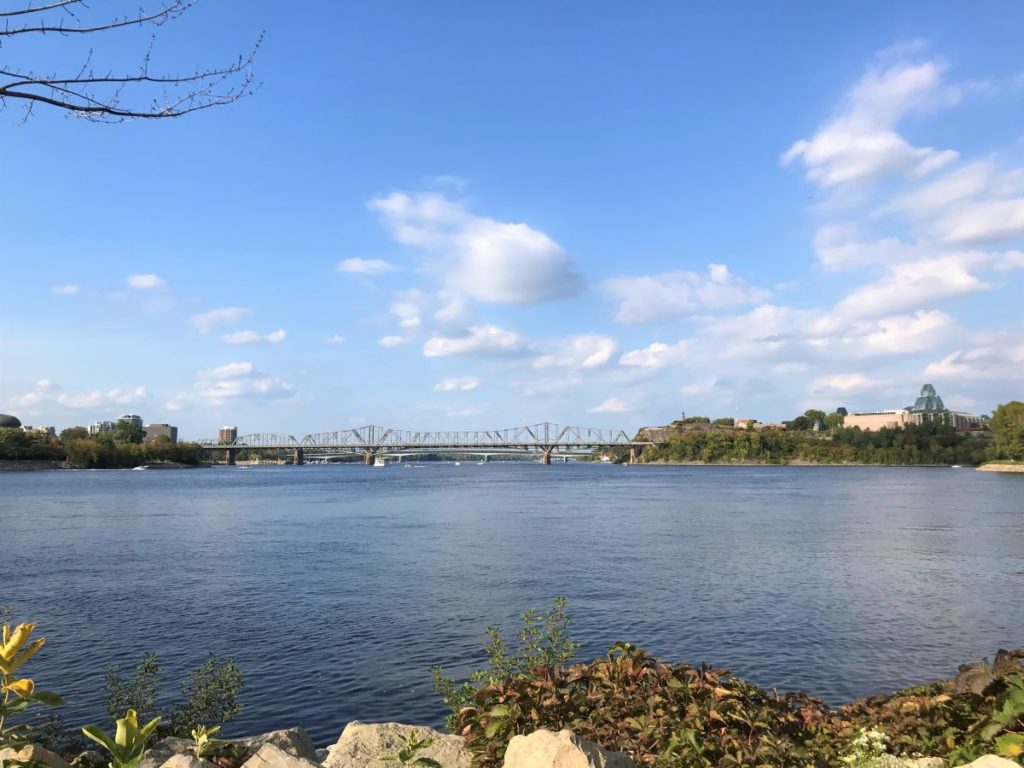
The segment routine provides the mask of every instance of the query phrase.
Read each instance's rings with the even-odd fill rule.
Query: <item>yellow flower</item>
[[[127,746],[129,737],[134,736],[138,729],[137,714],[135,710],[129,709],[124,717],[116,720],[115,743],[121,746]]]
[[[12,632],[8,624],[2,627],[3,644],[0,648],[0,674],[7,676],[11,675],[34,655],[45,644],[45,639],[41,638],[24,647],[36,625],[32,623],[21,623]]]
[[[23,678],[14,681],[3,686],[3,690],[10,691],[25,699],[31,697],[34,691],[34,680]]]

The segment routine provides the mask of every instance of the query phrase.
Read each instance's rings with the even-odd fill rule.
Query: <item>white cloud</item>
[[[457,356],[518,356],[528,352],[529,347],[525,338],[514,332],[505,330],[493,325],[471,326],[465,336],[455,337],[436,336],[428,340],[423,347],[423,354],[428,357]]]
[[[154,274],[148,273],[146,274],[132,274],[124,280],[130,287],[138,289],[152,289],[164,285],[166,281]]]
[[[52,293],[60,295],[70,295],[77,294],[81,288],[77,285],[73,284],[61,284],[55,285],[50,289]]]
[[[215,327],[219,325],[236,322],[247,314],[249,310],[245,308],[237,307],[223,307],[192,316],[190,319],[193,325],[198,329],[200,333],[207,333]]]
[[[975,253],[957,254],[893,265],[887,275],[854,291],[837,304],[836,313],[851,318],[876,316],[913,308],[939,300],[985,290],[991,287],[970,272],[968,268],[983,263],[986,257]]]
[[[921,310],[912,315],[893,316],[880,319],[875,329],[862,338],[868,352],[879,354],[888,354],[903,355],[915,353],[932,348],[947,339],[954,325],[953,318],[947,314],[937,310],[926,311]]]
[[[990,199],[960,205],[936,223],[940,238],[948,243],[959,244],[1004,241],[1024,237],[1024,197],[1011,199]]]
[[[285,339],[287,334],[282,328],[264,335],[252,330],[247,330],[221,335],[220,340],[229,344],[277,344],[281,342]]]
[[[217,406],[228,400],[241,398],[248,399],[278,399],[291,397],[296,392],[290,383],[278,377],[257,371],[250,361],[240,361],[226,364],[197,374],[191,392],[178,396],[165,405],[170,410],[179,410],[188,405]]]
[[[548,235],[523,223],[503,222],[470,213],[463,205],[436,193],[413,194],[395,192],[371,201],[368,206],[378,213],[399,242],[437,253],[443,261],[440,265],[447,286],[456,292],[483,302],[514,304],[533,304],[565,297],[579,292],[583,284],[565,251]]]
[[[892,174],[924,175],[956,160],[957,152],[926,147],[913,147],[894,128],[907,113],[955,100],[956,93],[942,84],[942,67],[933,61],[917,65],[901,63],[885,69],[871,68],[846,96],[835,118],[822,127],[811,139],[797,141],[782,156],[783,166],[798,160],[803,162],[808,179],[823,187],[833,187],[854,182],[870,181]]]
[[[887,237],[872,241],[864,241],[859,238],[854,227],[847,225],[828,224],[819,228],[814,237],[814,247],[819,261],[826,269],[835,270],[854,268],[876,265],[892,265],[922,257],[921,250],[917,247],[904,242],[895,237]]]
[[[474,391],[480,386],[480,379],[473,377],[454,377],[443,379],[436,384],[433,389],[438,392]]]
[[[1004,342],[955,351],[938,361],[928,364],[922,374],[928,378],[968,381],[995,380],[1009,382],[1024,380],[1024,344],[1020,343],[1020,338],[1007,335],[1000,339],[991,340]]]
[[[356,257],[342,260],[337,264],[337,271],[347,273],[370,275],[397,271],[401,268],[389,261],[378,259],[365,259]]]
[[[377,343],[382,347],[393,347],[407,344],[412,340],[408,337],[395,335],[389,335],[380,338]]]
[[[340,345],[346,341],[346,337],[338,334],[333,334],[325,339],[325,343],[332,345]]]
[[[31,391],[8,400],[9,405],[21,408],[33,408],[37,406],[48,405],[76,409],[95,409],[106,406],[124,406],[144,400],[148,397],[147,390],[141,386],[130,389],[113,388],[105,390],[97,389],[85,392],[73,393],[65,391],[63,387],[47,379],[40,379],[33,387]]]
[[[702,309],[719,310],[755,303],[767,299],[770,294],[767,290],[751,286],[744,281],[733,276],[725,265],[710,264],[706,275],[685,271],[668,272],[659,275],[615,278],[604,281],[603,288],[622,301],[615,318],[619,321],[629,323],[644,323],[689,316]]]
[[[870,378],[860,373],[843,373],[817,379],[811,385],[811,394],[824,395],[839,393],[844,393],[877,388],[885,383]]]
[[[591,413],[623,413],[631,410],[630,406],[622,400],[614,397],[607,399],[598,405],[587,410]]]
[[[559,342],[555,352],[537,357],[533,362],[533,368],[543,368],[555,366],[586,369],[598,367],[609,362],[617,349],[617,342],[609,336],[598,334],[581,334],[569,337]]]
[[[645,348],[627,352],[620,357],[619,364],[626,366],[632,366],[648,368],[661,368],[667,365],[681,363],[689,357],[691,342],[684,340],[672,345],[656,341]]]

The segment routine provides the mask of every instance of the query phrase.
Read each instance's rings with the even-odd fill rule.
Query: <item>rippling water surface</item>
[[[130,665],[152,649],[173,681],[211,652],[234,655],[245,676],[244,711],[229,729],[234,735],[302,723],[320,744],[333,741],[349,719],[440,723],[445,713],[430,689],[428,668],[436,662],[462,674],[482,663],[483,628],[492,623],[514,631],[519,611],[567,594],[582,655],[593,659],[618,639],[638,643],[668,660],[721,665],[762,685],[806,689],[832,703],[950,675],[959,663],[992,655],[997,647],[1024,646],[1024,477],[946,469],[639,467],[493,463],[404,467],[322,466],[150,471],[0,473],[0,602],[14,605],[17,618],[37,620],[49,643],[33,664],[39,683],[65,694],[69,725],[103,718],[103,669],[110,664]]]

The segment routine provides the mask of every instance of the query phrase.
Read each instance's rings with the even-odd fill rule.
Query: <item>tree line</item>
[[[952,427],[935,421],[893,429],[887,428],[871,431],[843,427],[841,414],[810,411],[785,423],[786,429],[732,429],[732,419],[713,419],[697,416],[673,423],[678,432],[663,443],[647,448],[642,455],[645,462],[659,461],[787,464],[797,462],[828,464],[975,465],[994,460],[1024,460],[1024,402],[1012,401],[995,409],[988,432],[959,432]]]
[[[135,425],[126,425],[116,431],[90,436],[85,427],[72,427],[61,432],[58,437],[39,432],[26,432],[16,428],[0,428],[0,461],[43,460],[65,462],[71,467],[84,469],[133,467],[147,464],[172,463],[195,465],[201,464],[204,459],[201,447],[195,443],[173,443],[166,437],[162,436],[151,442],[142,442],[142,431]]]

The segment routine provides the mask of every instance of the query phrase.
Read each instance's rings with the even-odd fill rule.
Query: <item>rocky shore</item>
[[[369,724],[350,722],[336,743],[327,749],[316,749],[308,734],[301,728],[274,731],[254,737],[236,740],[236,756],[232,763],[243,768],[393,768],[396,762],[401,766],[439,766],[443,768],[472,768],[473,756],[461,737],[438,732],[426,727],[393,723]],[[515,736],[509,741],[502,768],[639,768],[627,753],[610,751],[567,730],[556,732],[542,729],[529,734]],[[221,758],[206,759],[198,757],[195,741],[166,737],[147,750],[138,768],[224,768]],[[102,768],[106,759],[97,752],[85,752],[70,763],[59,756],[37,746],[30,745],[19,749],[0,749],[0,764],[23,764],[53,768]],[[878,768],[957,768],[941,758],[905,758],[883,755],[872,764]],[[972,768],[1020,768],[1019,763],[994,755],[986,755],[963,765]],[[407,747],[409,735],[430,743],[404,761],[397,754]]]

